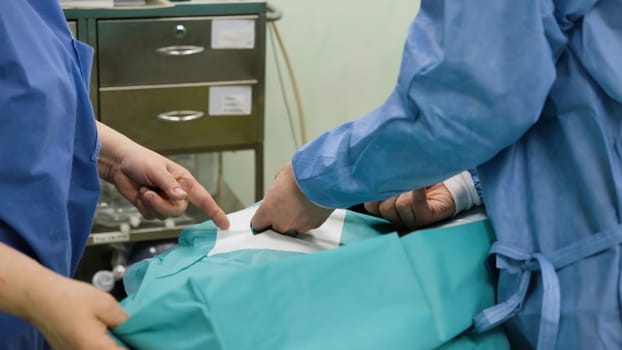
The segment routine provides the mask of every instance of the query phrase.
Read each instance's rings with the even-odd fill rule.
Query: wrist
[[[112,183],[116,173],[121,167],[123,161],[124,155],[131,151],[131,148],[137,146],[130,139],[105,125],[98,122],[97,126],[101,144],[101,148],[98,159],[98,172],[101,178]]]
[[[63,277],[46,268],[35,261],[28,259],[26,265],[21,268],[19,272],[20,276],[9,277],[8,284],[11,284],[4,293],[0,293],[0,297],[6,302],[1,309],[33,324],[38,327],[41,323],[46,313],[44,308],[52,302],[59,302],[50,298],[50,293]]]
[[[455,215],[476,205],[480,205],[481,203],[477,194],[472,178],[468,171],[464,171],[442,182],[445,185],[451,195],[455,205],[454,215]]]
[[[0,274],[0,310],[7,312],[21,318],[26,319],[30,318],[32,314],[30,302],[35,289],[40,287],[36,284],[39,276],[45,275],[44,268],[36,261],[17,250],[0,242]]]

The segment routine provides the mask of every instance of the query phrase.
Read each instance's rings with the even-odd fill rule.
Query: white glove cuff
[[[464,171],[444,181],[443,182],[451,194],[454,200],[456,206],[454,215],[455,215],[476,205],[481,205],[481,201],[478,194],[471,176],[468,171]]]

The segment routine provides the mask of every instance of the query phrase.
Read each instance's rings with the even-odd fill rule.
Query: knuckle
[[[388,200],[387,200],[380,202],[378,206],[378,211],[379,209],[380,213],[385,214],[389,212],[393,209],[393,205],[392,201]]]
[[[410,205],[410,198],[407,197],[409,196],[400,196],[396,199],[395,206],[399,208],[406,207]]]
[[[378,203],[378,208],[381,212],[382,211],[386,210],[389,206],[387,202],[388,201],[382,201]]]

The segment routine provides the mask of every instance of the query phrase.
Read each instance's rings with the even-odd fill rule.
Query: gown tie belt
[[[612,228],[590,235],[553,252],[541,253],[529,253],[519,248],[498,242],[494,243],[488,254],[496,256],[496,268],[519,274],[519,284],[516,292],[505,301],[484,310],[473,318],[475,329],[479,332],[484,332],[501,324],[520,311],[527,297],[527,292],[530,286],[532,273],[539,270],[543,286],[540,322],[537,349],[554,349],[556,344],[560,317],[560,289],[558,277],[556,271],[574,263],[599,253],[622,243],[622,225],[618,225]]]

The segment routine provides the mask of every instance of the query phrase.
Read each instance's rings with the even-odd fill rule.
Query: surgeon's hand
[[[38,294],[33,302],[29,320],[39,329],[53,349],[64,350],[76,350],[80,349],[99,350],[123,349],[108,335],[108,328],[116,327],[128,318],[127,314],[118,303],[110,294],[103,292],[88,284],[60,276],[55,276],[45,287],[38,291],[32,291]]]
[[[372,214],[382,217],[391,222],[399,231],[409,231],[430,225],[449,218],[453,216],[455,212],[455,204],[452,195],[444,184],[440,183],[421,189],[419,189],[403,193],[394,197],[381,201],[368,202],[364,205],[366,210]]]
[[[308,200],[298,186],[295,180],[292,164],[289,163],[277,173],[273,184],[264,198],[251,221],[251,226],[254,230],[259,232],[269,229],[283,233],[294,232],[299,233],[303,233],[322,225],[334,209],[320,207]]]
[[[98,130],[102,143],[102,149],[100,153],[98,165],[100,176],[104,179],[114,184],[120,193],[138,208],[142,215],[147,219],[168,217],[181,215],[187,207],[188,201],[200,208],[221,228],[227,229],[230,223],[224,211],[219,207],[210,194],[192,175],[188,170],[176,163],[156,153],[137,144],[103,124],[99,123]]]

